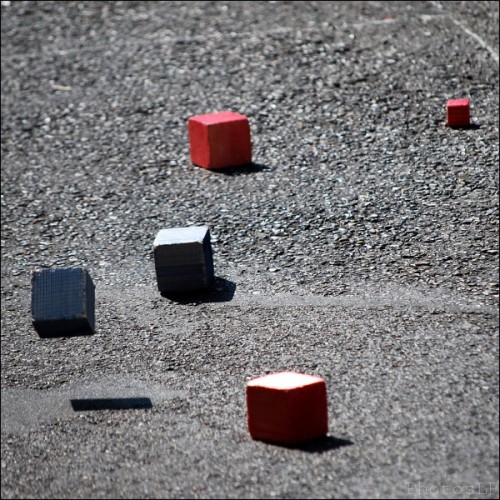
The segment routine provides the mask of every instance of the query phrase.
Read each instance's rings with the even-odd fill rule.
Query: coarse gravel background
[[[498,498],[498,331],[499,11],[498,2],[14,2],[2,1],[2,168],[1,497],[10,498]],[[327,381],[330,431],[326,439],[291,449],[250,440],[246,426],[245,381],[281,369],[321,375]],[[96,335],[87,338],[39,339],[30,322],[31,270],[61,266],[84,266],[96,285]],[[204,224],[210,226],[217,280],[213,291],[170,301],[157,291],[152,252],[153,237],[162,228]],[[232,109],[250,118],[254,165],[214,172],[190,164],[186,122],[189,116]],[[451,130],[444,125],[447,99],[470,97],[473,127]],[[73,403],[91,398],[121,399],[123,408],[77,411]],[[130,410],[131,398],[142,398],[152,404]]]

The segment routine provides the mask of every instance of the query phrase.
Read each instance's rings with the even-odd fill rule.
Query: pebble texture
[[[484,498],[498,480],[498,261],[499,11],[497,2],[240,2],[60,2],[2,1],[1,373],[2,403],[1,498],[163,498],[167,497],[206,498]],[[251,440],[246,423],[245,382],[266,373],[288,370],[322,376],[328,388],[330,434],[322,444],[288,449]],[[39,340],[30,321],[30,276],[33,269],[76,266],[88,269],[96,286],[97,333],[90,337]],[[151,242],[161,228],[210,226],[216,270],[213,291],[173,301],[158,294]],[[254,165],[214,172],[191,165],[186,122],[192,116],[232,109],[250,119]],[[74,412],[70,399],[150,398],[153,408]],[[454,129],[446,126],[446,101],[469,97],[474,128]]]

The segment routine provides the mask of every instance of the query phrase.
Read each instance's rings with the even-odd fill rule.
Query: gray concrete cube
[[[191,226],[193,227],[173,228],[160,230],[154,240],[153,247],[155,265],[158,287],[161,293],[171,293],[191,291],[209,288],[214,280],[214,270],[209,228],[205,226]]]

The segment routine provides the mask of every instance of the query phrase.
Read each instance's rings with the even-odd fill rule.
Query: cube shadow
[[[236,289],[236,284],[229,280],[223,278],[215,277],[214,284],[208,289],[179,292],[162,292],[161,296],[167,299],[180,304],[194,304],[224,302],[228,302],[232,300]]]
[[[153,407],[151,399],[146,397],[131,397],[127,398],[92,398],[72,399],[71,404],[74,411],[88,411],[111,410],[145,409],[149,409]]]
[[[279,445],[281,446],[290,449],[298,450],[310,453],[323,453],[327,452],[331,450],[337,449],[355,444],[350,440],[341,438],[337,438],[333,436],[325,436],[318,438],[302,443],[291,445]]]
[[[229,167],[218,169],[211,170],[215,173],[222,174],[228,176],[232,176],[249,175],[264,171],[271,171],[271,168],[263,164],[252,162],[247,164],[236,167]]]

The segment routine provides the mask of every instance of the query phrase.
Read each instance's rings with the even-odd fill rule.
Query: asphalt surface
[[[2,167],[1,498],[498,498],[498,259],[499,11],[497,2],[2,2]],[[246,427],[245,382],[252,378],[284,369],[322,376],[328,385],[329,438],[292,449],[251,440]],[[96,334],[91,337],[39,339],[30,321],[31,270],[59,266],[84,266],[96,285]],[[171,300],[157,291],[151,246],[159,229],[192,225],[210,226],[217,282],[210,293]],[[251,123],[254,165],[213,173],[190,164],[186,122],[190,116],[226,110],[245,114]],[[445,101],[464,97],[471,98],[473,126],[465,130],[445,127]]]

